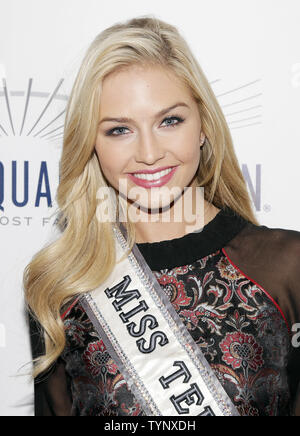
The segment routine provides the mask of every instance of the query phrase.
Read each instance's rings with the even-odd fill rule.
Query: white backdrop
[[[299,115],[300,109],[300,0],[186,0],[151,0],[107,1],[95,0],[0,0],[1,11],[0,20],[0,229],[2,252],[0,267],[1,290],[0,297],[0,415],[20,416],[33,414],[33,387],[28,376],[21,375],[29,369],[30,349],[23,307],[22,272],[31,257],[51,236],[52,213],[55,207],[55,194],[58,182],[58,162],[60,157],[64,111],[70,89],[81,60],[90,42],[101,30],[118,21],[145,14],[152,14],[177,26],[189,43],[214,89],[231,129],[237,155],[247,182],[258,220],[267,226],[300,230],[300,207],[298,202],[300,143]]]

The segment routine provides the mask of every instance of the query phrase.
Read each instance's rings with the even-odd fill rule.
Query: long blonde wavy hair
[[[198,105],[204,132],[208,141],[203,149],[197,175],[198,185],[204,187],[204,199],[219,208],[228,206],[247,220],[258,225],[243,176],[234,150],[231,135],[224,116],[210,85],[187,43],[174,26],[152,16],[142,16],[111,26],[100,33],[91,44],[84,58],[75,81],[68,103],[65,122],[63,148],[60,163],[60,180],[56,196],[58,207],[57,225],[61,232],[58,238],[42,248],[31,260],[24,270],[23,281],[27,308],[40,325],[45,344],[45,355],[35,359],[32,375],[35,377],[50,367],[61,354],[65,346],[64,325],[61,316],[62,308],[76,296],[98,287],[110,274],[116,262],[112,223],[99,220],[96,215],[98,188],[107,186],[94,148],[97,134],[102,81],[110,73],[120,68],[135,64],[160,65],[171,69],[183,82],[189,86]],[[130,249],[135,241],[135,229],[129,218],[125,223]],[[118,205],[123,201],[117,196]]]

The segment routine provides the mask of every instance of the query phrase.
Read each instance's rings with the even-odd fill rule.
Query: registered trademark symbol
[[[271,205],[267,204],[266,203],[263,207],[264,212],[270,212],[271,210]]]

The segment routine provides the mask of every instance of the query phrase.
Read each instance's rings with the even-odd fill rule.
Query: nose
[[[137,142],[137,147],[135,157],[136,162],[147,163],[145,164],[151,165],[161,159],[165,156],[165,151],[162,143],[155,136],[152,132],[147,131],[140,133],[139,138]]]

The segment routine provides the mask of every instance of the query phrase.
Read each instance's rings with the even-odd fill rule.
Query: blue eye
[[[106,132],[106,136],[120,136],[124,134],[125,133],[118,134],[114,134],[115,131],[120,131],[129,130],[125,127],[117,127],[119,128],[114,128]]]
[[[181,117],[173,116],[171,117],[166,118],[163,120],[163,124],[166,121],[168,121],[168,124],[167,122],[166,127],[173,127],[183,122],[184,121]],[[178,121],[174,123],[173,122],[173,121]]]
[[[184,121],[184,119],[178,116],[172,116],[164,119],[162,123],[167,122],[165,126],[163,127],[174,127]],[[130,130],[126,127],[124,127],[120,126],[122,127],[117,127],[109,130],[104,134],[107,136],[122,136],[126,134],[126,133],[123,132],[126,130]]]

